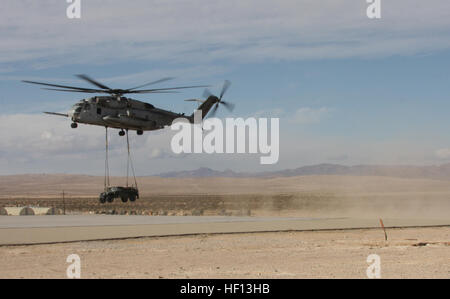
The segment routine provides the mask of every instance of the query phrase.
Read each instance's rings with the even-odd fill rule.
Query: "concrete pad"
[[[81,241],[116,239],[142,237],[224,233],[264,232],[275,231],[293,231],[374,228],[380,228],[379,219],[327,218],[292,218],[270,217],[238,217],[216,216],[131,216],[109,215],[60,215],[56,216],[32,216],[28,217],[12,216],[0,216],[0,245],[36,244]],[[450,219],[437,220],[433,219],[383,219],[385,227],[450,226]]]

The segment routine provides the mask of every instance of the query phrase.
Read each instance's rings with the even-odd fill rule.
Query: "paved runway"
[[[79,226],[103,226],[159,224],[176,224],[197,223],[238,222],[253,222],[270,221],[293,220],[312,220],[315,218],[294,218],[272,217],[247,217],[225,216],[146,216],[124,215],[56,215],[54,216],[10,216],[0,217],[0,229],[5,228],[21,228],[44,227],[56,227]]]
[[[222,233],[262,232],[275,231],[294,231],[339,229],[376,228],[380,226],[378,219],[330,218],[293,218],[271,217],[239,217],[217,216],[142,216],[108,215],[68,215],[64,216],[0,216],[0,245],[11,245],[34,244],[130,238],[143,237]],[[437,220],[433,219],[383,219],[385,227],[438,226],[450,226],[450,219]]]

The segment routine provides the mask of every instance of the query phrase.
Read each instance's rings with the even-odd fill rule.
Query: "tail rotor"
[[[219,97],[214,96],[207,88],[202,95],[206,98],[213,96],[217,99],[211,113],[211,117],[214,117],[219,107],[219,105],[223,105],[229,112],[233,111],[235,106],[233,103],[224,101],[222,99],[224,95],[228,89],[230,87],[231,83],[230,81],[226,80],[223,86]]]

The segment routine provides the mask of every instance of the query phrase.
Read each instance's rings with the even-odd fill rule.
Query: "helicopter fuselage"
[[[158,130],[171,125],[176,118],[184,117],[184,114],[175,113],[164,109],[159,109],[148,103],[143,102],[124,97],[104,96],[98,96],[82,100],[75,104],[68,113],[74,124],[78,123],[130,130],[135,130],[141,133],[144,131]],[[76,128],[76,125],[71,126]]]
[[[188,120],[190,123],[194,123],[194,113],[186,117],[184,113],[176,113],[166,110],[157,108],[148,103],[124,97],[121,95],[130,94],[165,93],[170,93],[176,90],[192,88],[206,87],[208,86],[187,86],[152,89],[141,89],[147,86],[173,79],[171,77],[165,78],[132,88],[124,89],[113,89],[93,79],[86,75],[80,74],[77,77],[97,87],[95,88],[89,88],[55,84],[25,80],[22,82],[44,86],[46,87],[42,89],[67,92],[96,93],[109,94],[109,96],[97,96],[82,100],[75,104],[69,112],[65,114],[54,112],[45,112],[43,113],[72,118],[71,128],[77,128],[78,123],[108,127],[120,129],[119,136],[125,136],[124,130],[136,130],[138,135],[142,135],[144,131],[149,131],[161,129],[172,124],[174,120],[183,118]],[[230,85],[230,82],[226,80],[219,97],[215,96],[206,89],[204,94],[207,100],[191,99],[187,101],[196,101],[201,103],[197,110],[201,110],[201,121],[205,118],[209,111],[214,106],[213,115],[221,103],[231,111],[235,105],[222,101],[222,97]]]

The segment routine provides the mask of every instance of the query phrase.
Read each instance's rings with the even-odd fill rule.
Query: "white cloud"
[[[88,130],[82,134],[70,129],[70,121],[65,118],[55,117],[43,115],[25,114],[17,114],[13,115],[0,115],[0,126],[3,130],[1,147],[3,151],[9,152],[12,155],[22,155],[26,153],[36,157],[43,155],[56,155],[63,152],[89,151],[96,149],[102,144],[102,140],[97,140],[98,133]]]
[[[303,165],[322,163],[330,159],[347,164],[402,164],[435,163],[435,157],[427,158],[427,153],[433,153],[428,143],[417,144],[416,139],[402,142],[397,139],[383,141],[354,139],[350,136],[318,136],[307,131],[296,130],[292,133],[288,130],[280,130],[280,163],[269,167],[260,165],[259,155],[240,154],[224,155],[192,154],[176,155],[171,152],[170,142],[174,132],[169,129],[152,132],[147,132],[142,136],[137,136],[134,132],[130,132],[130,138],[134,167],[138,176],[179,170],[194,169],[200,167],[209,167],[220,170],[231,169],[238,171],[265,171],[297,167]],[[29,173],[76,173],[102,175],[104,170],[104,127],[81,125],[76,129],[70,129],[70,120],[54,116],[30,114],[16,114],[14,115],[0,115],[0,126],[2,130],[2,137],[0,141],[0,174]],[[126,139],[117,135],[118,130],[110,130],[110,167],[112,175],[126,175]],[[317,120],[317,109],[308,108],[308,120]],[[442,158],[450,158],[450,149],[442,149],[435,152]]]
[[[260,118],[260,117],[273,118],[277,118],[281,117],[286,114],[285,113],[284,109],[280,108],[271,108],[273,109],[261,110],[257,111],[253,113],[252,113],[251,117]]]
[[[444,149],[439,149],[435,151],[435,156],[440,159],[444,159],[445,160],[450,158],[450,149],[448,148],[442,148]]]
[[[0,115],[0,126],[2,130],[2,137],[0,143],[0,174],[47,172],[52,173],[85,173],[101,175],[103,173],[105,157],[105,131],[104,127],[79,124],[77,129],[70,128],[70,120],[63,117],[35,114],[13,114],[11,115]],[[143,136],[137,136],[134,131],[129,131],[132,158],[138,175],[163,172],[168,166],[170,170],[175,165],[182,169],[188,168],[190,161],[183,161],[188,155],[176,155],[171,151],[170,142],[174,132],[167,128],[159,131],[145,132]],[[112,174],[122,174],[126,166],[127,157],[126,138],[118,136],[118,129],[109,129],[109,163]]]
[[[151,149],[149,155],[148,155],[150,159],[158,159],[175,158],[179,158],[186,157],[186,154],[174,154],[169,148],[162,146],[164,147],[155,147]]]
[[[184,62],[199,64],[230,59],[242,62],[254,61],[346,57],[369,57],[402,54],[413,54],[450,48],[450,2],[442,0],[423,1],[419,0],[403,0],[384,2],[381,20],[369,20],[365,15],[368,4],[364,1],[327,0],[317,1],[284,0],[280,1],[264,0],[245,1],[237,0],[219,0],[215,1],[187,0],[159,1],[137,0],[133,1],[111,0],[107,2],[98,0],[82,1],[82,18],[78,20],[68,20],[65,14],[67,3],[59,0],[45,1],[3,0],[0,15],[1,40],[0,51],[0,62],[7,68],[11,68],[10,62],[32,61],[31,66],[36,68],[77,63],[110,63],[113,58],[122,61],[134,60]]]

